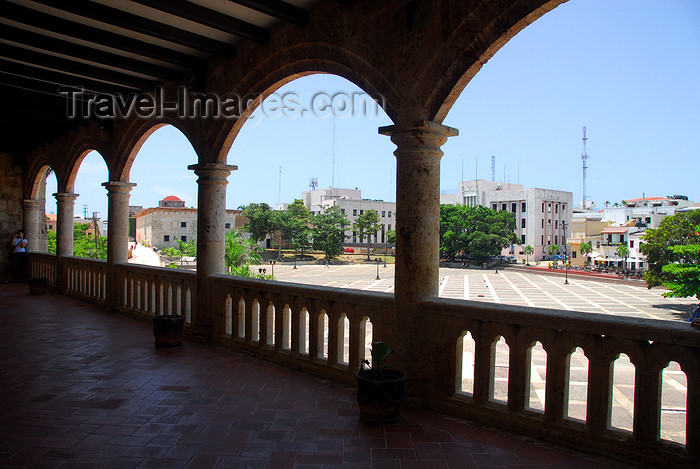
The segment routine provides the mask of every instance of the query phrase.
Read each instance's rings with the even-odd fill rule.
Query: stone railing
[[[162,267],[154,267],[122,263],[117,263],[116,267],[118,284],[117,303],[118,307],[130,313],[141,316],[150,316],[166,314],[184,315],[186,324],[191,323],[192,315],[196,297],[196,273],[182,270]]]
[[[432,377],[436,390],[429,398],[433,407],[449,414],[518,431],[536,438],[554,439],[575,446],[584,442],[586,448],[596,448],[599,453],[628,454],[631,458],[662,463],[698,461],[700,436],[700,332],[682,322],[620,317],[598,314],[519,307],[435,298],[421,302],[421,308],[431,317],[425,353],[429,356],[443,358],[433,363]],[[660,439],[662,370],[672,361],[678,362],[687,379],[686,446]],[[614,362],[622,354],[627,355],[635,368],[633,418],[632,432],[611,427]],[[582,349],[588,361],[588,372],[585,421],[567,418],[570,383],[570,357],[577,348]],[[531,379],[531,351],[538,341],[546,353],[545,403],[543,413],[528,408]],[[504,403],[494,400],[496,368],[495,346],[501,337],[508,344],[507,397]],[[468,393],[462,391],[463,339],[469,333],[474,340],[473,361],[466,368],[473,367],[473,388]]]
[[[54,286],[57,279],[57,263],[55,254],[43,253],[35,253],[28,253],[28,273],[31,278],[42,278],[47,279],[48,285]]]
[[[373,336],[386,337],[394,316],[392,295],[344,289],[216,275],[211,277],[212,290],[216,295],[212,298],[215,340],[230,347],[301,369],[349,383],[354,383],[354,374],[363,358],[368,357],[368,348]]]
[[[103,304],[107,297],[107,291],[108,281],[107,276],[107,263],[103,260],[99,260],[70,256],[59,259],[63,273],[63,288],[68,293],[99,304]]]

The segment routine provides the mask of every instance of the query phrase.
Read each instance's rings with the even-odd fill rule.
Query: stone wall
[[[3,275],[2,279],[9,268],[10,243],[12,236],[16,230],[22,228],[22,189],[23,185],[22,181],[23,175],[21,168],[15,165],[15,160],[14,156],[6,153],[0,153],[0,271]]]

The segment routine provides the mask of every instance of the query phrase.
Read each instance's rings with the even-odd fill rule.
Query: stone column
[[[61,291],[65,286],[64,257],[73,255],[74,203],[79,194],[69,193],[54,193],[57,203],[56,247],[56,287]]]
[[[396,198],[396,234],[395,295],[395,333],[390,346],[395,350],[391,366],[404,370],[408,375],[409,394],[424,395],[437,385],[426,348],[426,316],[416,304],[419,300],[438,295],[439,284],[440,160],[443,154],[441,148],[449,136],[458,136],[458,130],[429,121],[419,121],[412,125],[398,125],[380,128],[379,133],[390,136],[397,148],[394,153],[397,159]]]
[[[192,313],[192,332],[195,337],[206,340],[211,337],[214,325],[212,320],[211,295],[208,288],[208,276],[225,272],[225,233],[226,193],[227,177],[237,166],[215,163],[204,163],[188,166],[198,177],[197,248],[197,288],[195,306]]]
[[[39,235],[42,229],[39,223],[42,222],[40,215],[42,205],[40,200],[36,199],[25,199],[23,202],[23,227],[24,233],[27,240],[26,251],[29,252],[39,252]]]
[[[108,263],[113,264],[119,262],[126,262],[128,259],[128,222],[129,194],[131,190],[137,184],[127,182],[111,181],[102,184],[107,190],[108,194],[108,238],[107,259]]]
[[[74,203],[79,194],[72,193],[56,193],[52,194],[56,199],[57,203],[56,248],[56,255],[60,257],[73,255],[73,238],[74,216]]]

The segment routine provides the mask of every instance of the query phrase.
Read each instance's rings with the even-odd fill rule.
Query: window
[[[225,227],[226,229],[230,229],[231,225],[230,223],[225,223]]]
[[[549,219],[547,221],[548,228],[549,226],[551,229],[551,221],[553,220]]]
[[[516,213],[517,209],[517,203],[512,203],[511,211],[512,213]]]
[[[164,237],[163,241],[165,242],[169,242],[169,235],[164,235]]]
[[[558,220],[555,220],[555,229],[558,229]]]
[[[542,235],[541,238],[541,244],[544,244],[544,235]]]
[[[560,244],[558,242],[558,235],[555,235],[555,240],[554,244],[556,245]]]
[[[183,235],[182,237],[181,235],[181,241],[186,242],[187,242],[187,236]]]
[[[357,216],[357,209],[353,209],[353,216]]]
[[[182,227],[186,227],[187,226],[187,222],[182,221],[180,226]]]
[[[548,213],[551,213],[551,210],[552,206],[550,202],[548,205]]]
[[[542,221],[542,228],[544,228],[544,219],[540,220]]]
[[[492,204],[492,208],[494,211],[497,210],[497,204],[493,203],[495,204]]]
[[[387,230],[391,230],[392,229],[390,224],[389,226],[388,224],[388,226]]]
[[[576,251],[572,251],[572,257],[574,260],[577,256],[577,252]]]
[[[506,203],[502,203],[501,208],[502,211],[506,211],[507,204]]]
[[[558,213],[558,204],[555,204],[555,213]]]
[[[521,221],[521,228],[525,228],[526,226],[526,220],[524,217]]]
[[[382,215],[380,216],[385,217],[386,216],[385,213],[385,211],[382,211]]]
[[[390,211],[388,211],[388,218],[391,218],[392,216],[392,212]]]
[[[562,211],[565,212],[566,210],[566,204],[562,204]]]
[[[357,241],[357,236],[355,231],[353,231],[352,240],[353,238],[353,243],[356,243]]]
[[[634,248],[634,241],[632,240],[630,240],[630,248]]]
[[[522,212],[526,212],[526,203],[524,202],[522,202],[521,206],[521,210]]]
[[[363,215],[364,214],[364,210],[360,210],[360,215]]]
[[[542,203],[542,213],[546,212],[545,211],[545,205],[546,204]]]
[[[341,214],[345,215],[343,214],[345,214],[345,209],[341,209]]]
[[[525,234],[521,235],[521,244],[523,244],[524,246],[525,242],[525,235],[523,235]],[[522,255],[522,252],[521,253]]]

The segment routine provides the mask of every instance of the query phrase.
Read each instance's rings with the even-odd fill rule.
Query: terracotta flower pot
[[[379,377],[375,371],[363,369],[356,373],[358,388],[357,398],[360,410],[360,419],[364,422],[378,424],[394,423],[400,419],[402,403],[405,399],[405,389],[406,375],[403,371],[385,369]]]
[[[181,345],[182,341],[183,328],[184,324],[184,317],[172,315],[159,315],[153,317],[153,332],[155,340],[155,345],[158,347],[168,347]]]

